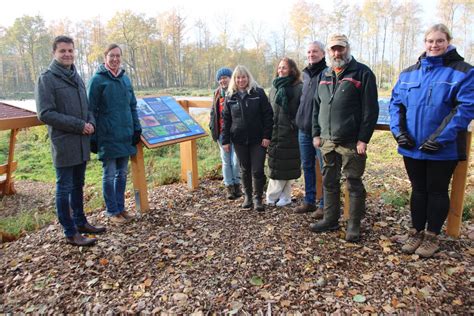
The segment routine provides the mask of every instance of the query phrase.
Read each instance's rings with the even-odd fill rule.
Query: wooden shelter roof
[[[0,130],[6,130],[10,129],[23,128],[35,126],[44,124],[37,119],[36,113],[28,110],[16,107],[12,105],[0,102]]]

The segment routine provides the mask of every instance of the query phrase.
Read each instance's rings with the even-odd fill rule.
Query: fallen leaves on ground
[[[409,222],[409,214],[383,204],[376,195],[368,196],[367,215],[363,222],[363,237],[359,244],[348,243],[340,238],[344,229],[331,233],[313,234],[307,227],[312,221],[310,215],[296,215],[291,207],[269,208],[263,213],[239,209],[241,200],[226,201],[224,186],[218,181],[204,180],[196,191],[189,192],[184,185],[176,184],[159,187],[150,192],[151,211],[127,225],[114,226],[107,223],[108,233],[98,236],[98,244],[92,248],[73,247],[65,243],[59,225],[53,224],[13,242],[1,245],[0,280],[0,313],[157,313],[202,315],[210,313],[239,314],[287,313],[292,314],[313,312],[328,313],[413,313],[468,314],[473,312],[472,277],[473,241],[468,238],[452,239],[442,235],[442,250],[432,259],[424,260],[415,255],[401,254],[399,236],[405,235]],[[89,215],[91,223],[105,224],[106,220],[101,212]]]

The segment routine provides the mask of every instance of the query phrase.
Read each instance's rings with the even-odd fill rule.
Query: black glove
[[[426,153],[434,153],[442,148],[441,144],[435,141],[431,140],[426,140],[418,149]]]
[[[396,136],[396,140],[399,146],[403,148],[408,149],[414,148],[416,144],[415,143],[414,139],[406,132],[404,132]]]
[[[138,131],[134,131],[134,133],[132,137],[132,145],[137,145],[140,141],[141,132],[143,131],[140,130]]]
[[[91,139],[90,144],[90,151],[93,153],[97,154],[98,150],[98,145],[96,140],[95,139]]]

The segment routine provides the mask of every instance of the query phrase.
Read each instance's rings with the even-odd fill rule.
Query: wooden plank
[[[348,220],[350,217],[350,212],[349,208],[350,200],[349,192],[347,188],[347,181],[346,179],[346,183],[344,186],[344,202],[343,215],[345,220]]]
[[[465,191],[466,187],[468,170],[470,154],[470,150],[472,141],[472,133],[468,131],[466,142],[466,161],[460,161],[457,166],[454,172],[451,187],[450,206],[450,210],[448,214],[446,231],[449,236],[455,237],[459,237],[461,224],[462,222],[462,217],[464,202]]]
[[[319,200],[323,197],[323,190],[322,177],[321,170],[319,162],[319,159],[316,159],[316,199]]]
[[[137,144],[137,154],[131,157],[132,177],[135,198],[136,204],[136,210],[140,212],[145,212],[149,210],[149,205],[146,179],[144,159],[143,150],[143,146],[141,142]]]
[[[197,145],[196,140],[192,140],[180,143],[180,150],[181,172],[181,180],[187,184],[189,189],[193,190],[197,188],[199,184],[199,177],[197,159]],[[189,113],[189,107],[193,105],[198,103],[185,100],[178,101],[183,108]]]
[[[199,179],[197,159],[197,144],[195,139],[190,141],[180,143],[180,149],[181,171],[181,180],[187,184],[189,189],[196,189],[199,184]]]
[[[16,129],[12,129],[10,133],[10,140],[8,157],[7,164],[6,180],[5,181],[3,192],[6,195],[11,195],[15,193],[16,193],[13,184],[13,174],[12,176],[13,171],[12,167],[14,158],[14,154],[16,139],[19,130],[18,128]]]
[[[36,116],[30,116],[28,117],[22,117],[18,118],[4,119],[0,120],[0,130],[5,130],[23,128],[41,125],[45,124],[38,120]]]
[[[12,172],[16,170],[18,165],[17,161],[13,161],[10,165],[6,164],[0,165],[0,175],[5,174],[10,170]]]

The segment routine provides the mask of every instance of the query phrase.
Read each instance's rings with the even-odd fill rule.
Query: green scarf
[[[273,85],[277,90],[275,95],[276,97],[276,103],[283,108],[284,112],[289,113],[288,108],[288,100],[287,95],[285,89],[286,87],[290,86],[290,84],[294,82],[294,78],[292,76],[288,76],[286,77],[276,77],[273,81]]]

